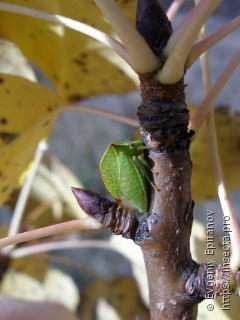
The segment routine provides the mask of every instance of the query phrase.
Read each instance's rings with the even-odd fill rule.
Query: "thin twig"
[[[49,263],[54,264],[62,265],[67,267],[74,268],[81,272],[84,272],[85,276],[87,274],[92,278],[97,277],[99,276],[99,272],[97,270],[97,265],[94,266],[89,264],[89,263],[87,260],[86,262],[75,260],[73,256],[73,258],[67,258],[67,257],[60,254],[53,253],[53,254],[48,253],[46,259]]]
[[[196,31],[195,29],[195,38],[197,38],[197,36],[201,28],[211,14],[222,1],[223,0],[214,0],[210,1],[206,0],[200,0],[198,4],[190,11],[183,21],[175,30],[164,49],[164,54],[168,57],[176,45],[185,34],[187,29],[192,29],[192,28],[196,29],[196,23],[198,26]]]
[[[169,20],[172,21],[173,21],[174,18],[176,14],[185,0],[174,0],[167,11],[167,15]]]
[[[36,254],[42,252],[47,252],[51,251],[67,249],[82,248],[100,248],[107,249],[116,250],[114,245],[111,245],[110,241],[100,240],[63,240],[65,241],[60,241],[50,242],[33,245],[23,247],[16,249],[13,250],[10,255],[12,258],[16,258],[25,257],[29,255]]]
[[[0,248],[7,247],[5,246],[13,245],[24,242],[45,237],[60,234],[74,232],[78,232],[82,230],[88,230],[99,229],[100,225],[100,224],[96,223],[96,221],[91,218],[84,218],[82,219],[78,219],[65,222],[33,230],[25,232],[8,237],[2,238],[0,240]]]
[[[222,0],[203,0],[193,9],[192,9],[188,17],[184,21],[176,30],[170,38],[163,52],[166,57],[168,57],[162,69],[158,73],[155,78],[161,82],[161,83],[170,84],[176,83],[178,81],[182,78],[184,74],[184,70],[187,58],[190,51],[193,43],[199,32],[201,28],[208,18],[216,8],[220,4]]]
[[[135,127],[137,127],[137,121],[134,119],[124,116],[116,114],[116,113],[104,110],[100,110],[95,108],[86,106],[84,105],[73,104],[71,105],[57,108],[39,121],[36,125],[39,127],[42,127],[46,121],[52,121],[53,118],[57,119],[60,116],[64,113],[69,111],[76,112],[84,112],[95,115],[102,116],[105,118],[108,118]],[[21,133],[23,139],[24,136],[31,136],[31,133],[33,129],[33,127],[29,127]],[[4,148],[8,149],[8,145],[5,145],[2,149],[1,151],[4,152]]]
[[[219,155],[218,150],[216,132],[215,134],[214,116],[213,111],[208,114],[206,123],[207,131],[207,138],[210,156],[211,160],[219,198],[224,215],[227,219],[225,225],[225,230],[227,230],[224,235],[229,236],[230,234],[231,244],[231,255],[230,266],[232,271],[236,272],[240,266],[240,231],[234,210],[231,203],[228,191],[226,185]]]
[[[218,30],[206,38],[200,41],[193,45],[190,53],[187,59],[186,66],[187,69],[191,67],[191,66],[203,53],[230,34],[238,28],[240,27],[240,16],[239,16],[234,19]]]
[[[213,169],[215,179],[218,191],[218,194],[222,208],[224,216],[230,218],[227,222],[229,226],[229,231],[231,242],[231,257],[230,266],[232,271],[236,272],[240,266],[240,229],[239,229],[235,213],[234,212],[227,189],[218,149],[217,135],[216,134],[214,116],[213,105],[207,115],[206,119],[207,139],[210,157]],[[203,83],[206,96],[211,88],[211,79],[208,60],[208,55],[206,51],[200,58],[201,66],[203,77]],[[200,37],[204,37],[205,31],[203,27],[200,34]]]
[[[8,236],[12,236],[16,234],[18,231],[24,212],[25,207],[29,196],[31,187],[35,176],[39,165],[41,161],[43,154],[47,149],[47,145],[45,141],[41,141],[39,144],[36,152],[34,161],[26,177],[19,195],[11,221],[8,233]],[[10,251],[12,247],[9,247],[4,249],[5,253]]]
[[[194,135],[196,136],[200,130],[206,118],[206,116],[211,107],[226,83],[227,83],[232,74],[236,69],[240,62],[240,49],[239,49],[221,74],[218,79],[205,98],[192,117],[191,117],[189,125],[189,129],[194,130],[196,134]]]
[[[96,115],[97,116],[101,116],[105,118],[109,118],[109,119],[117,121],[134,127],[137,127],[137,120],[134,119],[129,117],[120,115],[116,113],[110,111],[98,109],[79,104],[71,104],[68,106],[60,109],[63,111],[63,110],[66,112],[72,111],[77,112],[83,112]]]

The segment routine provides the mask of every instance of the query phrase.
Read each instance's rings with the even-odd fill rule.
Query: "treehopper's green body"
[[[115,198],[125,210],[138,214],[147,212],[148,207],[147,188],[146,177],[144,165],[144,154],[143,150],[144,144],[140,141],[134,141],[132,142],[115,142],[110,144],[103,156],[100,163],[100,170],[102,178],[106,188],[113,198]]]

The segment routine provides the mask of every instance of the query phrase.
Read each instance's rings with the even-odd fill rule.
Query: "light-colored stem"
[[[39,144],[36,152],[34,161],[26,177],[24,182],[14,210],[9,229],[8,234],[8,236],[12,236],[16,234],[18,231],[24,212],[25,207],[28,199],[31,187],[32,184],[37,170],[42,158],[43,154],[47,149],[47,145],[45,141],[41,141]],[[5,248],[5,253],[10,251],[13,247],[7,247],[9,248]]]
[[[206,118],[206,116],[211,107],[221,91],[239,64],[240,62],[240,51],[239,49],[219,77],[217,81],[208,93],[207,95],[192,117],[191,117],[189,125],[189,129],[194,130],[197,135],[202,126]]]
[[[211,108],[207,115],[206,119],[207,139],[208,146],[215,179],[218,191],[218,194],[222,208],[224,216],[228,219],[225,228],[228,232],[223,235],[228,236],[230,233],[231,245],[231,260],[230,264],[232,272],[236,272],[240,266],[240,231],[234,211],[230,200],[226,185],[223,171],[219,154],[218,149],[218,145],[215,127],[214,115],[213,106]],[[206,96],[211,88],[211,78],[209,68],[207,51],[200,58],[203,77],[203,83]],[[203,36],[205,32],[203,27],[201,34]]]
[[[100,225],[95,222],[96,221],[91,218],[85,218],[81,219],[73,220],[70,221],[57,224],[29,231],[0,239],[0,248],[7,247],[5,246],[13,245],[24,242],[45,237],[60,234],[72,232],[78,232],[82,230],[88,230],[99,229]],[[5,251],[2,252],[5,254]]]
[[[0,2],[0,10],[10,12],[17,13],[22,15],[29,16],[34,18],[51,22],[59,24],[79,32],[89,36],[98,41],[104,44],[112,49],[131,66],[134,71],[134,64],[130,56],[127,51],[122,44],[118,41],[109,36],[105,33],[95,28],[88,25],[60,15],[55,15],[43,12],[43,11],[32,9],[17,5],[4,3]]]
[[[232,271],[235,272],[240,268],[240,231],[236,217],[230,200],[225,181],[218,150],[217,142],[217,138],[215,133],[214,116],[213,112],[209,112],[206,123],[207,129],[207,138],[209,149],[210,157],[212,164],[213,170],[218,192],[219,199],[220,201],[224,216],[228,220],[225,220],[225,230],[230,231],[224,233],[224,236],[230,236],[231,242],[231,257],[230,266]]]
[[[206,51],[217,43],[223,39],[238,28],[240,27],[240,16],[238,16],[223,27],[218,30],[214,33],[201,41],[200,41],[193,45],[190,53],[187,59],[186,66],[187,69],[190,68],[193,63]]]
[[[174,0],[171,5],[167,11],[167,15],[169,20],[172,21],[173,21],[174,18],[179,9],[185,0]]]
[[[71,104],[72,105],[61,107],[56,109],[45,117],[40,121],[38,122],[38,126],[42,126],[47,121],[51,121],[55,118],[57,118],[66,112],[83,112],[106,118],[120,122],[135,127],[137,127],[137,122],[135,119],[124,116],[108,111],[86,106],[85,105]],[[32,133],[32,126],[24,131],[24,135],[31,135]]]
[[[194,31],[196,39],[201,28],[211,14],[222,1],[223,0],[214,0],[210,1],[206,0],[201,0],[188,14],[185,18],[183,22],[178,26],[170,38],[165,48],[164,49],[164,54],[168,57],[176,45],[182,38],[185,34],[188,29],[196,28],[195,24],[201,25],[198,27],[198,31]]]
[[[145,40],[137,31],[120,9],[114,0],[95,0],[96,3],[107,18],[119,36],[130,55],[134,63],[136,69],[138,73],[146,73],[151,72],[157,70],[161,66],[161,62],[155,55],[145,41]]]
[[[116,250],[115,246],[110,243],[109,241],[99,240],[69,240],[65,241],[62,241],[50,242],[33,245],[23,247],[16,249],[13,250],[10,255],[13,258],[18,258],[42,252],[47,252],[51,251],[67,249],[80,248],[100,248],[107,249]]]
[[[193,43],[199,32],[201,28],[208,18],[216,8],[220,4],[222,0],[202,0],[190,13],[189,15],[179,27],[173,34],[170,38],[164,51],[164,55],[168,57],[163,67],[156,76],[156,79],[163,83],[168,84],[172,84],[177,82],[183,77],[184,73],[185,66],[188,55],[191,49]]]
[[[96,108],[85,106],[86,105],[71,104],[71,105],[61,108],[61,112],[67,112],[71,111],[76,112],[83,112],[91,114],[98,116],[103,116],[101,117],[107,118],[135,127],[137,127],[137,120],[135,119],[120,115],[110,111],[98,109]]]

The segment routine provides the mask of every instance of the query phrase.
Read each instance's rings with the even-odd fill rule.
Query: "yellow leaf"
[[[48,265],[47,255],[44,251],[43,253],[33,254],[35,255],[26,256],[22,258],[12,259],[11,262],[10,268],[15,270],[17,272],[22,272],[27,275],[41,282],[44,278],[47,271]]]
[[[5,74],[10,74],[18,76],[21,76],[31,81],[36,82],[36,77],[30,65],[17,46],[13,43],[12,42],[5,39],[0,39],[0,72],[4,73]]]
[[[59,114],[57,109],[60,107],[60,99],[57,94],[46,88],[40,85],[18,77],[0,74],[0,99],[1,103],[0,112],[0,190],[1,193],[0,204],[1,206],[9,197],[13,190],[19,187],[19,179],[21,174],[33,159],[39,141],[48,136],[51,129],[52,125]]]
[[[240,114],[230,115],[227,107],[215,108],[216,133],[217,131],[218,144],[219,152],[228,189],[231,190],[237,189],[240,185],[239,167],[240,153]],[[192,187],[193,199],[197,201],[203,201],[217,196],[217,189],[213,175],[212,166],[210,161],[206,139],[206,130],[204,128],[196,139],[192,144],[190,150],[193,166]]]
[[[96,309],[97,319],[100,320],[106,319],[107,316],[107,319],[116,320],[122,320],[115,309],[113,308],[111,304],[109,304],[107,300],[102,298],[101,297],[98,301]]]
[[[26,274],[21,272],[17,272],[13,269],[10,269],[5,273],[0,286],[0,293],[5,296],[19,299],[23,300],[38,301],[44,301],[45,299],[45,293],[43,288],[40,282],[31,277]]]
[[[45,274],[43,282],[37,280],[28,274],[14,269],[10,268],[4,275],[2,280],[0,284],[0,294],[9,297],[30,301],[55,301],[60,303],[64,305],[71,310],[75,310],[78,304],[80,299],[78,290],[76,285],[70,276],[56,269],[48,269]]]
[[[13,41],[19,46],[28,59],[38,65],[47,78],[55,85],[62,96],[68,100],[75,100],[83,97],[106,93],[119,93],[131,90],[136,88],[134,81],[130,79],[128,74],[130,69],[123,60],[119,58],[112,50],[107,48],[99,42],[77,32],[59,25],[16,14],[4,12],[0,12],[0,32]],[[23,0],[5,2],[26,6],[44,11],[49,13],[58,14],[80,21],[99,29],[110,34],[114,34],[112,29],[93,1],[57,0],[35,0],[27,2]],[[119,1],[118,2],[120,6],[127,15],[134,18],[136,4],[136,0],[128,1]]]
[[[28,226],[38,228],[68,220],[71,218],[83,218],[87,217],[86,213],[80,208],[72,194],[70,186],[76,186],[83,187],[81,183],[73,173],[57,159],[51,156],[49,157],[45,155],[44,160],[39,166],[33,180],[29,197],[25,211],[25,218],[23,223]]]
[[[80,298],[77,286],[71,277],[65,273],[59,270],[49,268],[46,273],[45,278],[43,284],[47,300],[52,301],[56,301],[66,306],[69,310],[75,311],[80,301]]]

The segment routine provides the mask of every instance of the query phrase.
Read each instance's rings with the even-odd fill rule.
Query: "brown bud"
[[[166,14],[161,5],[159,0],[139,0],[138,2],[136,18],[136,27],[139,33],[143,36],[145,40],[152,50],[157,56],[161,55],[162,51],[173,31],[172,28],[171,23],[168,19]]]
[[[126,211],[116,202],[109,201],[108,199],[104,198],[98,194],[88,190],[77,188],[72,188],[72,192],[73,192],[81,208],[90,216],[94,218],[105,227],[109,228],[109,230],[118,235],[121,235],[126,238],[133,238],[135,234],[136,228],[136,219],[134,215]]]

